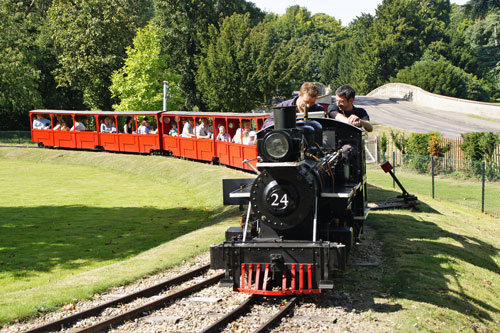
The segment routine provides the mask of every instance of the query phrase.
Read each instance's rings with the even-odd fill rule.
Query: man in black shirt
[[[328,111],[329,117],[359,127],[364,128],[367,132],[371,132],[373,130],[373,126],[371,125],[369,116],[366,111],[362,108],[357,107],[353,105],[355,97],[355,90],[349,85],[340,86],[336,91],[336,103],[329,106]]]

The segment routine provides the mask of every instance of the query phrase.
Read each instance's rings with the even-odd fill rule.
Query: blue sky
[[[343,26],[347,26],[352,20],[364,13],[375,14],[375,10],[382,0],[349,0],[345,1],[335,0],[248,0],[254,3],[260,8],[265,11],[280,14],[284,14],[287,8],[296,4],[307,8],[312,14],[321,13],[327,14],[341,20]],[[465,4],[468,0],[451,0],[451,2],[461,5]]]

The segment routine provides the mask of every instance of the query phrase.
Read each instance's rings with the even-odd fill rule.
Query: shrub
[[[381,154],[382,152],[382,160],[385,161],[386,159],[386,155],[388,144],[388,139],[385,133],[384,132],[379,142],[380,148]]]

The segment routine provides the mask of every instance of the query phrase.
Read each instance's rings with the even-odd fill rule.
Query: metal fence
[[[8,144],[13,145],[11,144],[20,145],[31,145],[35,144],[31,141],[31,132],[29,131],[0,131],[0,144]]]
[[[396,175],[410,193],[414,192],[432,196],[432,198],[453,202],[485,212],[500,217],[500,164],[483,162],[436,157],[428,155],[424,156],[418,155],[405,155],[394,152],[386,157],[394,167]],[[385,185],[396,187],[390,178]]]

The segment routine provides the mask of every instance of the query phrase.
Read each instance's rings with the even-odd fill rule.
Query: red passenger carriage
[[[32,141],[37,142],[39,146],[102,150],[120,152],[145,153],[162,153],[197,160],[212,161],[242,169],[252,169],[243,161],[250,160],[252,165],[256,165],[257,150],[255,145],[221,141],[216,139],[219,132],[219,126],[223,125],[231,138],[239,136],[239,142],[242,142],[241,131],[237,130],[243,127],[243,122],[249,120],[252,131],[259,131],[268,115],[264,113],[227,113],[171,111],[167,112],[157,111],[116,112],[96,111],[38,110],[32,110],[30,114]],[[199,138],[194,129],[194,137],[182,137],[184,126],[183,122],[192,119],[195,126],[199,126],[201,118],[207,119],[213,133],[211,138]],[[153,129],[157,128],[155,134],[139,134],[138,130],[144,118],[148,118],[152,125]],[[49,129],[39,129],[33,128],[33,122],[39,114],[50,121]],[[107,117],[114,125],[115,131],[102,131],[101,126]],[[134,130],[130,133],[124,132],[124,125],[129,117],[133,118],[132,126]],[[62,121],[66,123],[69,130],[56,130],[56,124]],[[177,123],[178,135],[169,135],[173,122]],[[84,127],[73,126],[77,123],[81,123]]]

